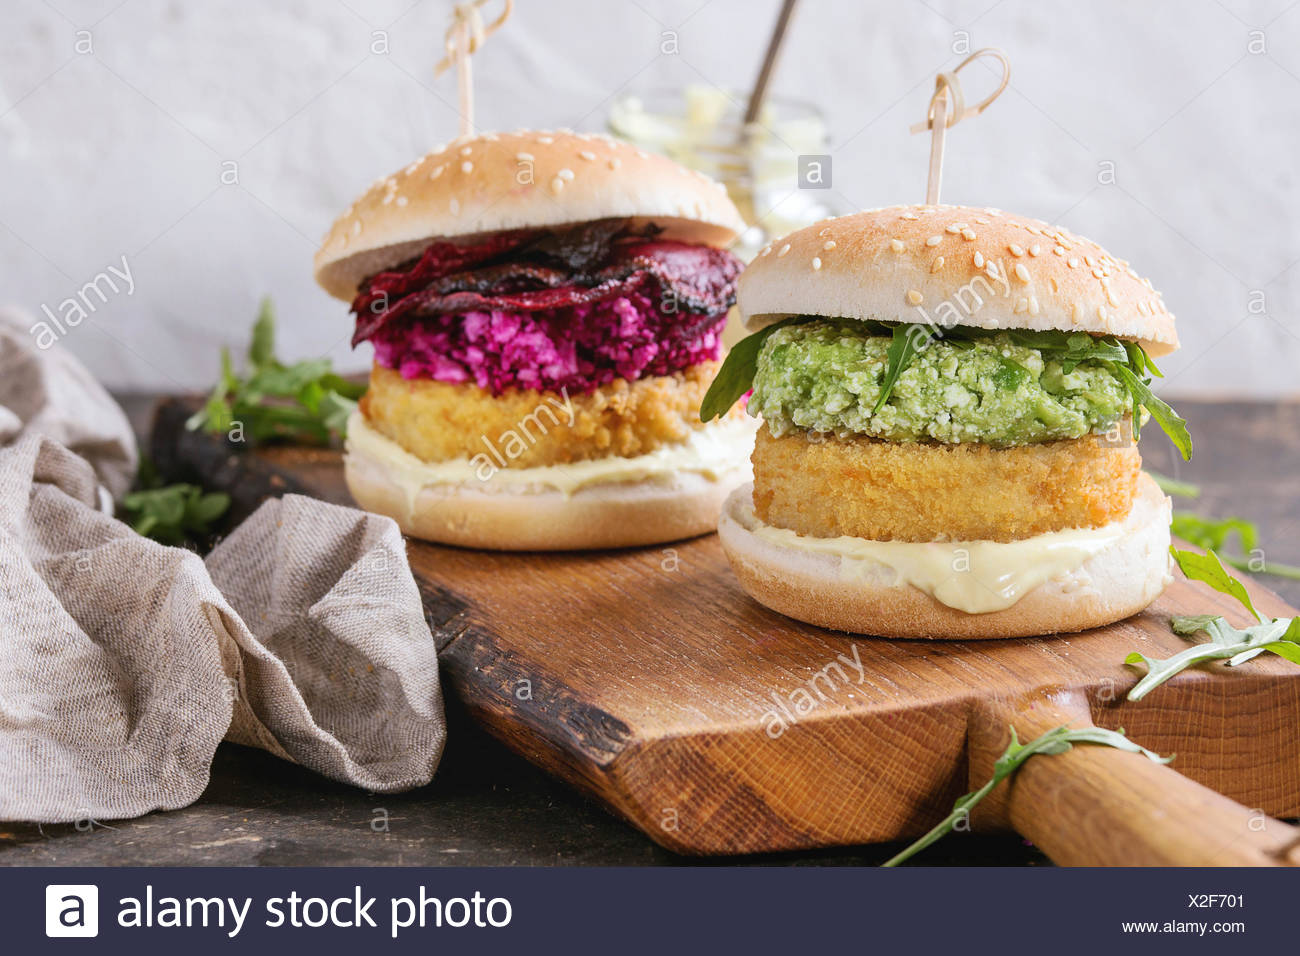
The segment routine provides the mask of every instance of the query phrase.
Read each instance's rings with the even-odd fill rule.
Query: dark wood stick
[[[751,93],[742,122],[747,126],[756,121],[766,96],[766,92],[777,61],[788,26],[799,0],[784,0],[760,70]]]

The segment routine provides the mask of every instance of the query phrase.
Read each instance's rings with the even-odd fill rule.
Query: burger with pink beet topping
[[[673,162],[600,135],[526,131],[460,139],[376,183],[333,224],[314,260],[317,280],[328,292],[351,303],[357,321],[353,343],[371,342],[375,355],[369,388],[348,426],[346,476],[353,497],[363,508],[391,516],[412,536],[463,546],[512,550],[606,548],[672,541],[714,530],[723,499],[748,479],[753,427],[740,409],[707,424],[699,422],[699,405],[719,366],[722,333],[742,263],[723,248],[745,225],[721,186]]]

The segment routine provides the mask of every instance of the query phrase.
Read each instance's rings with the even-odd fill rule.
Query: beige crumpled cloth
[[[339,781],[387,793],[428,783],[444,748],[445,728],[436,654],[399,530],[389,519],[295,495],[266,502],[206,557],[144,539],[112,517],[109,498],[126,492],[138,458],[126,417],[84,368],[58,346],[42,352],[28,331],[33,321],[19,313],[0,309],[0,819],[51,822],[124,818],[187,805],[202,794],[216,746],[223,739],[257,746]]]

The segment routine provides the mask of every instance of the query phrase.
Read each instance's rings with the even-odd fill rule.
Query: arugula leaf
[[[1246,607],[1257,620],[1261,622],[1265,620],[1256,609],[1244,585],[1225,569],[1216,552],[1212,549],[1200,554],[1171,546],[1170,552],[1184,574],[1190,580],[1203,582],[1215,590],[1235,598]]]
[[[703,423],[726,414],[737,401],[752,389],[759,354],[768,337],[778,329],[788,325],[811,320],[810,316],[790,316],[742,339],[730,349],[701,403],[700,418]]]
[[[243,378],[234,372],[228,349],[222,349],[220,376],[203,407],[187,421],[186,428],[230,437],[237,430],[240,437],[258,441],[282,440],[302,443],[329,444],[334,435],[344,436],[348,416],[365,389],[365,384],[353,382],[334,373],[329,359],[308,359],[287,366],[275,357],[275,312],[269,297],[263,299],[252,331],[248,354],[248,369]]]
[[[1095,338],[1083,332],[1069,333],[1053,330],[1029,330],[1013,329],[1004,331],[1016,345],[1037,350],[1046,358],[1058,360],[1067,366],[1067,373],[1083,361],[1094,361],[1127,363],[1130,359],[1124,345],[1114,338],[1106,337]],[[978,338],[1000,334],[996,331],[974,330],[964,330],[978,333]]]
[[[1129,701],[1139,701],[1153,689],[1184,670],[1197,664],[1218,660],[1227,660],[1228,666],[1237,666],[1268,650],[1300,665],[1300,644],[1294,639],[1298,636],[1296,622],[1292,619],[1280,619],[1259,623],[1243,629],[1234,628],[1224,618],[1206,615],[1187,618],[1174,618],[1170,624],[1176,632],[1185,635],[1204,632],[1212,639],[1207,643],[1197,644],[1166,659],[1150,658],[1136,651],[1125,657],[1125,664],[1146,664],[1147,673],[1126,696]]]
[[[1121,728],[1118,732],[1096,727],[1074,728],[1063,725],[1050,730],[1026,744],[1021,744],[1014,727],[1010,728],[1011,740],[1004,752],[995,762],[993,776],[980,788],[958,799],[949,815],[926,834],[882,865],[886,867],[896,866],[928,847],[956,828],[958,823],[969,816],[970,811],[992,791],[999,783],[1013,774],[1031,757],[1037,754],[1061,754],[1071,749],[1075,743],[1100,745],[1142,754],[1157,763],[1168,764],[1174,757],[1165,758],[1129,740]]]
[[[273,303],[269,296],[265,296],[260,303],[258,317],[254,324],[248,354],[249,363],[256,368],[274,363],[275,316]]]
[[[204,493],[200,487],[190,484],[175,484],[162,487],[147,488],[132,492],[123,497],[120,507],[121,516],[137,533],[168,545],[180,545],[201,539],[211,534],[215,524],[230,507],[230,496],[221,492]]]
[[[1243,571],[1300,580],[1300,567],[1286,564],[1265,561],[1260,557],[1252,556],[1258,547],[1259,529],[1254,523],[1239,517],[1220,519],[1209,518],[1181,510],[1174,510],[1170,526],[1173,534],[1204,550],[1215,550],[1224,564]],[[1239,554],[1224,554],[1231,538],[1236,535]],[[1168,493],[1180,493],[1173,488],[1163,488]],[[1248,559],[1244,554],[1253,554]]]
[[[357,402],[340,394],[336,391],[330,389],[322,396],[319,406],[322,421],[326,428],[341,435],[345,435],[348,420],[357,407]]]
[[[880,392],[872,413],[877,413],[883,408],[899,377],[911,364],[921,347],[918,343],[918,339],[927,344],[933,331],[930,327],[914,324],[906,325],[900,324],[893,327],[890,344],[887,350],[886,369]]]
[[[1210,639],[1208,643],[1197,644],[1166,659],[1151,658],[1135,651],[1125,658],[1126,665],[1145,664],[1147,673],[1126,696],[1129,701],[1140,700],[1153,689],[1184,670],[1197,664],[1225,659],[1228,666],[1238,666],[1268,650],[1300,665],[1300,619],[1281,618],[1265,619],[1258,613],[1243,584],[1226,570],[1215,551],[1210,549],[1203,555],[1171,547],[1171,553],[1187,577],[1207,584],[1214,589],[1237,599],[1255,616],[1257,622],[1243,629],[1235,628],[1221,615],[1204,615],[1175,617],[1169,622],[1173,631],[1184,637],[1204,632]]]
[[[1128,388],[1136,406],[1140,405],[1146,408],[1178,449],[1184,459],[1189,461],[1192,456],[1192,441],[1184,420],[1167,403],[1155,396],[1147,384],[1126,365],[1115,364],[1111,366]],[[1139,422],[1135,407],[1133,426],[1135,438],[1138,436]]]

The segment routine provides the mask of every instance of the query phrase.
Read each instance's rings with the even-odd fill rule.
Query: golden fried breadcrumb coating
[[[846,439],[800,432],[776,439],[765,426],[759,431],[753,456],[755,512],[764,522],[811,536],[826,537],[848,535],[877,540],[921,541],[942,540],[1015,540],[1050,531],[1103,525],[1128,515],[1136,490],[1142,460],[1127,431],[1120,443],[1097,436],[1004,448],[977,444],[897,443],[863,437]]]
[[[703,428],[698,415],[699,404],[719,365],[713,362],[692,366],[679,373],[630,381],[619,379],[585,395],[511,389],[498,397],[472,384],[454,384],[425,379],[404,379],[398,372],[376,364],[372,370],[369,389],[361,401],[361,411],[373,427],[427,463],[475,456],[486,451],[485,438],[506,460],[505,467],[526,468],[614,456],[633,457],[685,440],[692,429]]]

